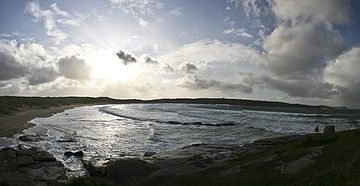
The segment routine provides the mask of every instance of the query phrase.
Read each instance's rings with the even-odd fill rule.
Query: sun
[[[101,50],[94,53],[88,54],[86,57],[92,67],[92,75],[91,75],[93,79],[100,79],[110,81],[126,81],[136,77],[137,71],[136,66],[130,65],[124,65],[120,59],[115,55],[115,50],[111,49],[107,49],[109,50]]]

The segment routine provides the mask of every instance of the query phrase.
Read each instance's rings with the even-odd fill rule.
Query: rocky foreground
[[[240,147],[233,145],[196,145],[158,154],[148,153],[144,154],[150,157],[132,158],[121,158],[116,160],[99,157],[90,159],[82,159],[91,177],[73,180],[72,184],[80,184],[90,180],[94,183],[104,183],[112,185],[358,185],[360,181],[360,130],[353,130],[344,132],[321,134],[299,135],[260,140]]]
[[[65,177],[66,170],[63,164],[56,160],[53,155],[47,152],[42,151],[36,148],[26,148],[22,146],[19,146],[18,149],[10,148],[4,148],[0,150],[0,185],[58,185],[61,183],[66,181],[66,175]]]
[[[97,157],[91,158],[84,156],[82,160],[89,174],[88,176],[70,180],[69,185],[358,185],[360,181],[360,130],[354,130],[335,133],[300,135],[260,140],[240,147],[235,145],[194,145],[168,152],[158,153],[147,152],[143,157],[123,157],[115,159],[104,157]],[[0,150],[0,180],[11,185],[55,185],[64,183],[66,169],[49,154],[35,149],[22,149],[16,150],[9,148]]]

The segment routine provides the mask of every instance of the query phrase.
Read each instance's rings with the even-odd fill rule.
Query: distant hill
[[[307,108],[333,108],[331,107],[322,105],[314,106],[299,104],[293,104],[281,102],[267,101],[252,100],[236,99],[216,98],[177,98],[173,99],[162,99],[148,100],[144,102],[151,103],[178,103],[199,104],[224,104],[233,105],[252,106],[256,106],[275,107],[286,107]]]

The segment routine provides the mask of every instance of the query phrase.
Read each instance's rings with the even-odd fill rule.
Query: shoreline
[[[11,137],[16,134],[20,134],[23,133],[23,130],[36,126],[33,124],[27,123],[31,120],[38,117],[49,117],[57,113],[63,112],[66,110],[71,109],[76,107],[87,106],[98,105],[96,104],[73,104],[71,105],[59,106],[41,109],[31,109],[24,111],[18,112],[13,115],[1,116],[0,119],[0,137]]]

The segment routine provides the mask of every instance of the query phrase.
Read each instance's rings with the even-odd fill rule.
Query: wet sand
[[[74,105],[69,105],[57,107],[52,107],[44,109],[32,109],[25,111],[19,112],[14,115],[0,117],[0,137],[10,137],[18,133],[22,133],[23,130],[31,127],[35,125],[27,123],[27,122],[37,117],[49,117],[54,114],[57,113],[62,112],[65,110],[70,109],[75,107],[91,105],[89,104],[76,104]]]

